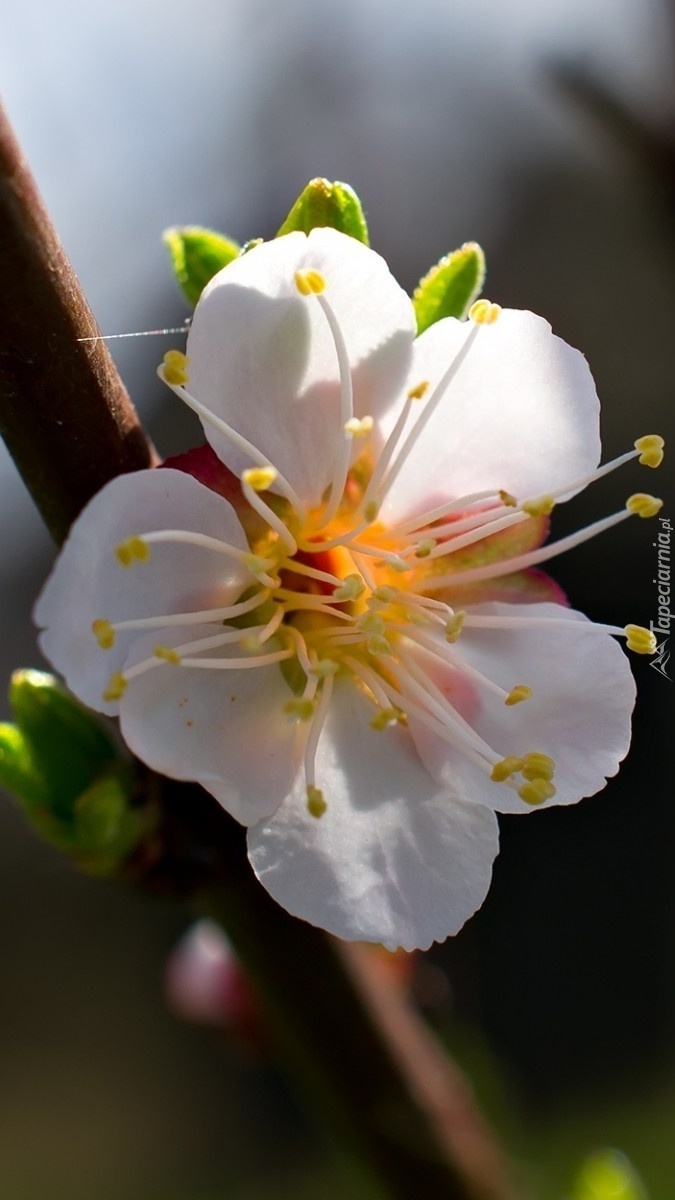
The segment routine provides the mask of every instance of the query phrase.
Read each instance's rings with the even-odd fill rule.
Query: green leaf
[[[646,1192],[629,1160],[619,1150],[609,1149],[595,1153],[586,1160],[576,1181],[572,1200],[646,1200]]]
[[[191,305],[196,304],[206,284],[225,266],[240,255],[240,246],[220,233],[196,226],[175,227],[165,230],[163,240],[168,250],[176,279]]]
[[[338,181],[332,182],[322,178],[317,178],[309,182],[294,204],[278,232],[277,237],[296,231],[308,233],[317,227],[331,227],[358,240],[364,244],[369,245],[368,229],[361,202],[352,188],[347,184]]]
[[[482,290],[485,274],[485,261],[483,251],[477,243],[469,242],[439,261],[420,282],[413,295],[413,304],[417,319],[418,335],[441,318],[450,316],[462,319]]]

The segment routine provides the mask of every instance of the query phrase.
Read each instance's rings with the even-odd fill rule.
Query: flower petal
[[[183,472],[157,468],[115,478],[97,494],[78,517],[36,605],[34,619],[44,630],[39,640],[43,652],[77,696],[95,710],[114,714],[118,704],[101,700],[112,673],[120,670],[137,632],[119,632],[111,649],[102,651],[92,632],[92,620],[119,621],[225,605],[233,601],[252,578],[242,564],[207,549],[182,544],[164,543],[152,546],[149,561],[136,563],[126,570],[115,557],[115,547],[124,540],[157,529],[185,529],[223,539],[246,552],[248,545],[234,510],[226,501]]]
[[[379,416],[395,399],[408,372],[415,325],[411,301],[391,276],[384,259],[354,239],[324,227],[308,234],[294,233],[260,245],[225,267],[205,289],[194,315],[188,339],[189,392],[261,450],[294,487],[307,505],[317,504],[332,477],[336,440],[341,436],[339,372],[335,346],[325,316],[314,296],[300,296],[295,281],[296,271],[319,271],[326,280],[325,296],[333,308],[346,342],[353,377],[355,414]],[[207,423],[204,432],[220,458],[238,475],[252,464],[248,458]]]
[[[531,626],[524,629],[494,629],[465,627],[455,647],[458,657],[508,691],[519,683],[532,687],[533,697],[511,707],[458,670],[439,668],[424,651],[419,660],[448,695],[479,735],[502,757],[539,751],[555,759],[555,795],[546,805],[573,803],[604,788],[607,777],[614,776],[630,745],[630,719],[635,697],[635,685],[624,649],[608,634],[599,633],[582,614],[550,603],[536,603],[523,607],[493,602],[470,609],[468,615],[551,617],[566,623],[549,626]],[[424,763],[439,783],[452,782],[460,796],[498,811],[513,813],[531,811],[512,788],[494,782],[460,752],[452,749],[411,717],[408,727]]]
[[[236,820],[244,824],[256,822],[273,812],[292,785],[300,761],[301,737],[297,726],[290,723],[282,708],[292,694],[277,664],[246,669],[223,670],[188,667],[158,662],[157,666],[131,680],[120,703],[121,730],[128,747],[147,765],[169,777],[200,782]],[[210,637],[223,626],[192,626],[187,637],[185,629],[162,631],[162,644],[171,648],[192,638]],[[128,668],[153,656],[158,637],[146,635],[135,642],[126,664]],[[242,649],[228,645],[209,652],[207,657],[242,658]]]
[[[521,500],[547,493],[592,471],[599,460],[599,403],[590,371],[583,355],[555,336],[546,320],[527,311],[504,310],[495,324],[480,328],[466,358],[405,463],[382,509],[384,519],[404,518],[436,503],[486,489],[507,490]],[[434,388],[475,327],[449,317],[435,324],[416,340],[411,378],[413,385],[427,379]],[[432,393],[428,390],[422,404],[428,403]],[[423,409],[414,409],[415,418]]]
[[[362,696],[347,683],[337,685],[317,755],[317,781],[324,793],[328,808],[318,820],[307,812],[303,785],[299,782],[273,817],[249,830],[249,855],[255,872],[272,896],[290,912],[345,939],[381,942],[389,948],[422,949],[455,933],[482,903],[489,886],[492,863],[499,847],[496,819],[488,810],[460,802],[449,787],[440,791],[418,759],[407,732],[399,727],[376,733],[368,723],[373,711]]]

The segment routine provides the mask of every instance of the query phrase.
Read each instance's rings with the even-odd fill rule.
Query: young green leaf
[[[276,236],[298,231],[308,233],[317,227],[331,227],[358,240],[364,244],[369,245],[368,229],[361,202],[352,188],[347,184],[338,181],[332,182],[322,178],[317,178],[309,182],[294,204]]]
[[[176,227],[165,230],[163,240],[168,250],[176,280],[190,303],[195,306],[203,289],[215,274],[240,254],[240,248],[237,243],[214,231],[195,226]]]
[[[464,317],[482,289],[485,276],[485,261],[483,251],[477,243],[469,242],[443,258],[423,277],[413,295],[413,304],[417,319],[418,335],[441,318],[452,316],[460,319]]]

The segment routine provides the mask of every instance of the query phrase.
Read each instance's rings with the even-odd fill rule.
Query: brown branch
[[[99,332],[4,113],[0,110],[0,431],[53,537],[60,542],[84,504],[114,475],[153,465],[154,456],[104,342],[77,342]]]

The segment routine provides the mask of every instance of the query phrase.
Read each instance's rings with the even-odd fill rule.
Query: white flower
[[[36,608],[43,650],[80,698],[103,713],[119,713],[126,743],[142,760],[166,775],[200,782],[249,832],[250,859],[261,882],[286,909],[343,937],[422,949],[456,931],[484,900],[498,843],[496,812],[526,812],[540,804],[571,803],[600,789],[628,750],[634,687],[626,657],[612,635],[627,634],[633,649],[652,649],[647,631],[597,626],[557,603],[554,586],[528,568],[633,513],[651,516],[659,502],[639,493],[623,511],[553,546],[541,546],[550,509],[604,471],[633,457],[658,466],[662,442],[652,435],[599,473],[598,401],[586,362],[537,316],[478,302],[469,321],[441,320],[416,340],[412,306],[378,254],[328,228],[263,243],[224,269],[208,286],[196,310],[185,356],[170,351],[160,374],[199,415],[213,450],[242,483],[232,503],[180,470],[160,469],[116,478],[89,504],[75,525]]]

